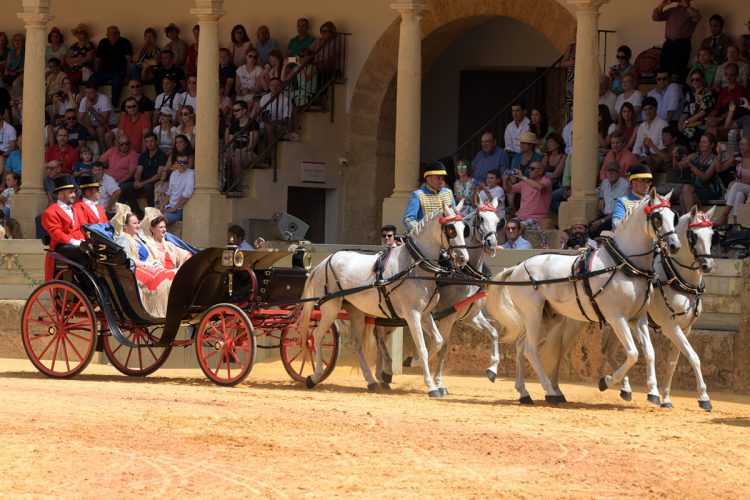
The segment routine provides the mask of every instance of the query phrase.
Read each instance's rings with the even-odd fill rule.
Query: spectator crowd
[[[171,22],[162,30],[146,27],[140,45],[122,36],[117,26],[108,26],[105,37],[95,43],[87,26],[81,23],[69,30],[72,40],[66,40],[67,30],[51,27],[47,37],[45,86],[46,90],[45,163],[44,185],[50,205],[56,203],[55,179],[72,175],[80,192],[80,178],[94,176],[100,193],[97,203],[112,217],[117,203],[126,204],[139,219],[144,217],[144,206],[161,209],[168,226],[182,219],[183,210],[193,193],[195,168],[216,169],[215,165],[195,165],[194,147],[196,131],[197,66],[200,26],[192,27],[193,44],[182,38],[180,27]],[[296,24],[297,35],[283,47],[273,38],[267,25],[258,26],[253,42],[242,24],[233,27],[226,43],[219,51],[217,73],[220,84],[220,129],[217,137],[225,166],[220,182],[224,188],[234,184],[239,191],[248,188],[241,180],[250,164],[257,164],[262,168],[273,165],[275,140],[297,140],[292,120],[294,111],[307,104],[338,70],[340,53],[336,27],[331,21],[321,24],[317,39],[311,32],[309,20],[302,18]],[[22,137],[23,113],[22,95],[25,48],[24,35],[0,33],[0,216],[13,227],[4,227],[5,238],[20,234],[12,217],[12,198],[21,189],[23,172]],[[148,97],[143,89],[153,84],[155,100]],[[37,238],[44,233],[38,216]],[[103,92],[105,84],[112,90],[108,93]]]

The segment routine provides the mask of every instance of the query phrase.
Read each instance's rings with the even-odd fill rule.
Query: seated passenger
[[[111,222],[114,229],[115,242],[122,247],[135,266],[135,274],[142,303],[147,311],[154,317],[165,317],[170,287],[176,271],[165,269],[150,253],[144,242],[138,234],[139,222],[136,216],[130,212],[130,207],[122,204],[117,204],[117,211]]]
[[[73,206],[73,212],[82,225],[104,223],[108,222],[104,207],[100,203],[101,196],[99,184],[96,178],[92,175],[87,174],[79,176],[80,187],[82,195],[82,199],[76,202]]]
[[[191,253],[166,240],[167,227],[166,220],[159,210],[152,207],[146,207],[145,214],[140,226],[144,236],[144,242],[151,255],[167,270],[174,270],[179,268],[185,261],[191,257]]]

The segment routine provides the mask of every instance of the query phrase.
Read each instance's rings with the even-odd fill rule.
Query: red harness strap
[[[645,212],[648,216],[649,215],[655,210],[661,208],[671,208],[671,205],[668,200],[664,199],[665,198],[660,198],[660,202],[652,205],[648,205],[644,207],[644,214]]]
[[[709,228],[713,227],[713,223],[707,215],[706,213],[702,212],[698,212],[695,217],[695,222],[691,222],[689,225],[689,228],[707,227]]]
[[[469,306],[475,302],[485,297],[487,292],[481,291],[474,295],[455,304],[454,304],[453,308],[456,312]]]
[[[460,221],[464,218],[462,216],[459,212],[458,214],[451,217],[441,217],[438,219],[440,224],[443,225],[449,222],[453,222]]]

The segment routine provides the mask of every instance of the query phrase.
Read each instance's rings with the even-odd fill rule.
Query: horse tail
[[[487,294],[487,306],[490,313],[499,323],[503,331],[501,342],[508,344],[516,343],[514,342],[525,333],[525,325],[521,317],[518,313],[508,291],[508,287],[504,285],[493,285],[489,287]],[[493,278],[494,281],[506,281],[515,269],[515,266],[502,271]]]
[[[570,348],[573,342],[581,332],[580,322],[565,317],[560,315],[549,315],[545,314],[543,322],[539,333],[544,336],[540,340],[538,351],[539,358],[546,373],[550,373],[560,364],[562,357]]]
[[[316,272],[322,264],[317,266],[309,273],[302,293],[301,300],[304,300],[302,307],[302,311],[299,318],[298,327],[298,333],[299,331],[302,339],[306,338],[302,332],[308,332],[315,301],[309,300],[315,297],[315,282]],[[306,345],[304,341],[302,345]]]

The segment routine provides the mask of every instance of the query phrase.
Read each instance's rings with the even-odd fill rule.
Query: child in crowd
[[[79,161],[75,164],[73,172],[74,176],[78,177],[85,174],[90,175],[94,164],[93,156],[93,150],[87,146],[82,146],[79,150]]]

